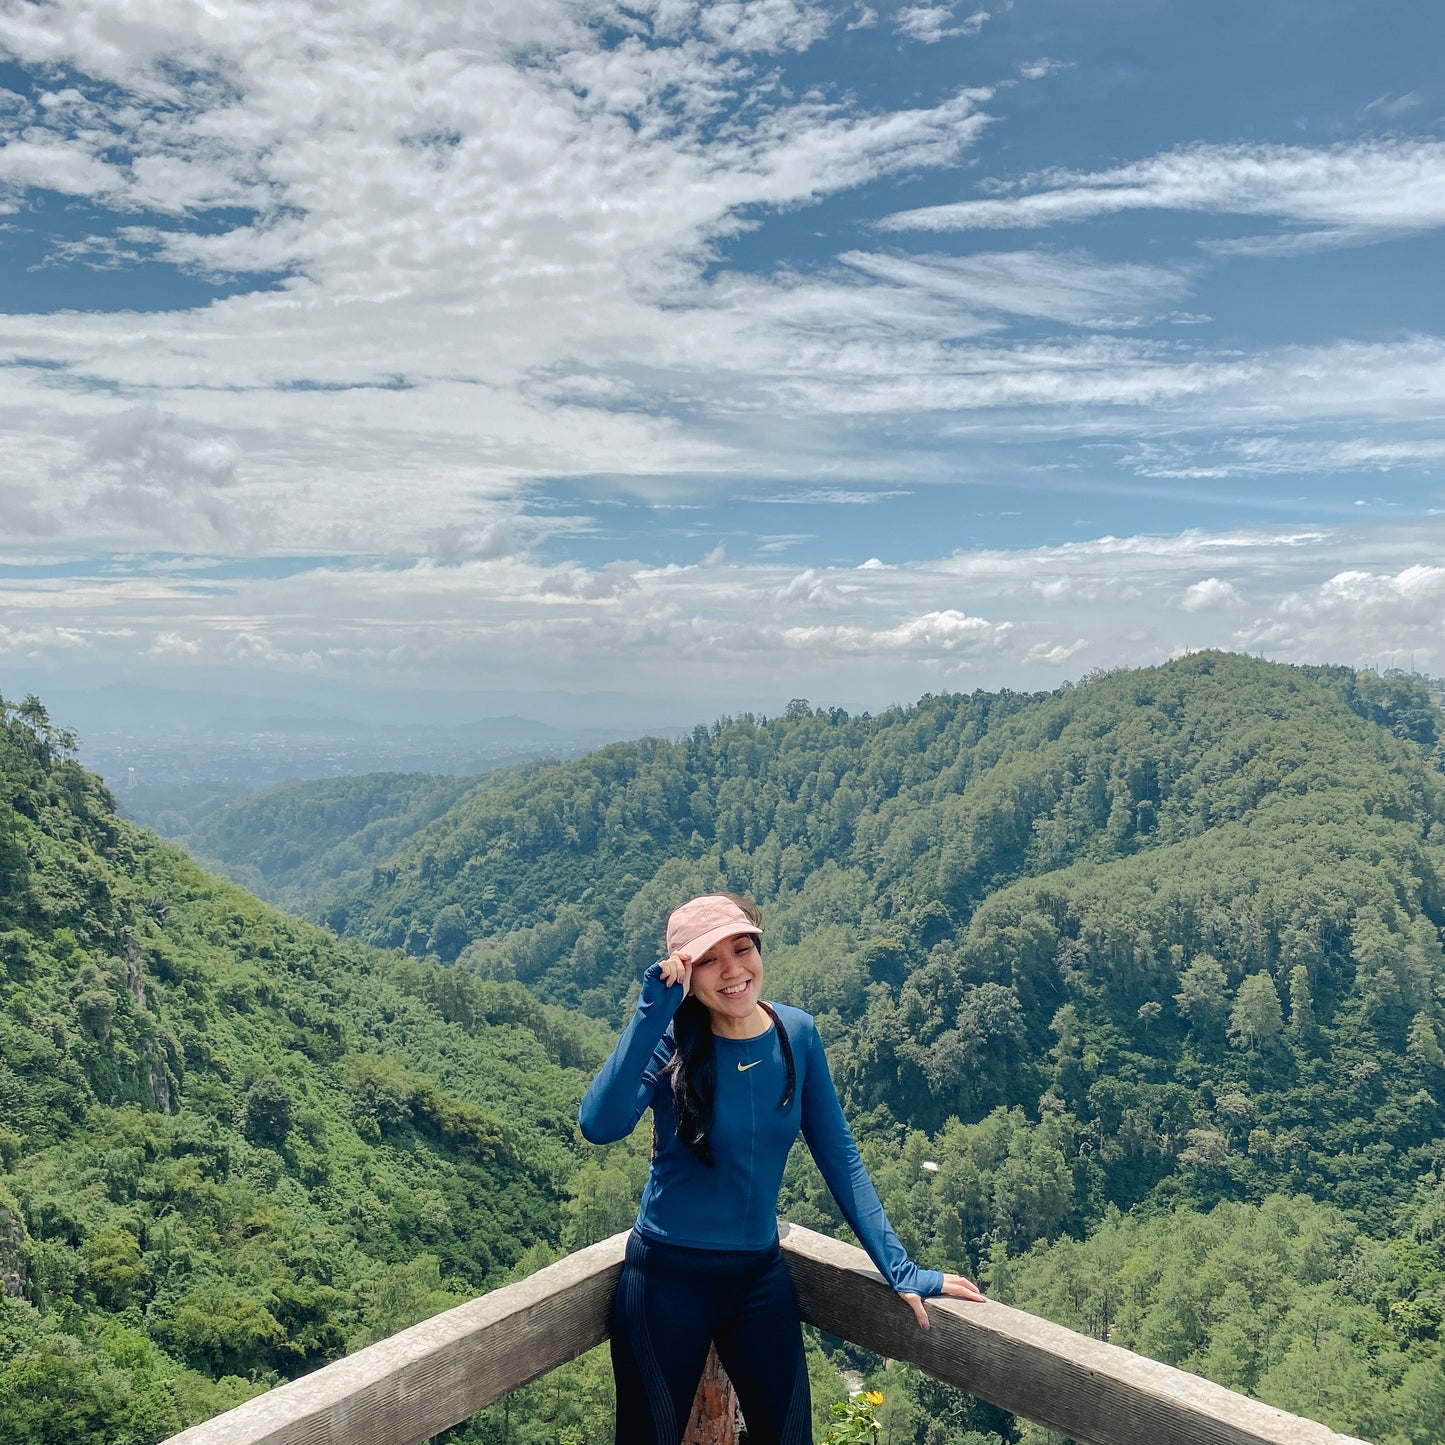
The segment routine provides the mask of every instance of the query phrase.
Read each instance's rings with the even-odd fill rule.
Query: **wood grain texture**
[[[1190,1374],[997,1303],[976,1304],[940,1299],[927,1301],[931,1330],[920,1331],[907,1305],[881,1280],[863,1251],[802,1227],[783,1225],[783,1247],[805,1321],[893,1359],[913,1363],[940,1380],[1064,1434],[1083,1445],[1351,1445],[1363,1443]]]

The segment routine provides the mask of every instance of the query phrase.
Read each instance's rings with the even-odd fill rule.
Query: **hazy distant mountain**
[[[614,737],[690,727],[699,716],[717,715],[739,706],[726,700],[645,698],[610,692],[571,693],[534,691],[428,691],[375,687],[319,678],[269,678],[265,693],[238,687],[234,678],[213,674],[195,686],[159,686],[118,681],[84,690],[50,687],[16,669],[6,669],[3,679],[7,696],[33,689],[42,695],[53,716],[61,717],[82,733],[200,729],[220,720],[333,719],[347,725],[453,727],[491,720],[526,721],[530,726],[571,732],[598,730]]]
[[[628,713],[643,717],[627,700],[605,695],[565,698],[554,695],[417,694],[319,687],[312,698],[114,684],[87,691],[46,694],[51,714],[79,732],[81,761],[101,774],[119,793],[137,787],[206,783],[253,791],[284,780],[352,776],[387,771],[472,776],[538,756],[569,758],[649,729],[617,721]],[[533,701],[549,716],[542,720],[517,709]],[[674,735],[681,726],[660,723],[650,731]]]

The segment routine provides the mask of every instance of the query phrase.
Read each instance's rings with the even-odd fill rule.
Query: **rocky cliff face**
[[[13,1212],[4,1205],[0,1205],[0,1288],[11,1298],[23,1298],[26,1281],[26,1272],[22,1249],[24,1235],[22,1225]]]

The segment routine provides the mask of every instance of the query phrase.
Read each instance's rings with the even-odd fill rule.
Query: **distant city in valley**
[[[99,773],[119,795],[196,784],[219,784],[239,794],[287,781],[321,779],[388,771],[471,776],[538,757],[570,760],[606,744],[647,734],[675,738],[698,720],[682,705],[649,711],[607,695],[445,694],[357,688],[309,689],[286,694],[245,696],[221,691],[118,684],[87,691],[38,689],[53,717],[78,732],[80,762]],[[7,686],[7,695],[21,695],[29,683]]]
[[[149,734],[95,732],[83,741],[79,758],[122,794],[135,789],[206,782],[230,784],[243,791],[285,781],[319,779],[388,771],[473,775],[540,756],[569,759],[631,734],[580,730],[572,734],[521,718],[484,720],[472,731],[462,728],[366,728],[344,718],[306,726],[300,719],[282,717],[244,729]],[[496,726],[496,737],[484,736],[488,726]]]

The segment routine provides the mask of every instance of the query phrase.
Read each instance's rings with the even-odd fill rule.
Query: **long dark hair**
[[[709,1011],[691,994],[679,1007],[672,1024],[674,1051],[666,1071],[670,1077],[678,1137],[704,1163],[712,1165],[710,1138],[716,1108],[716,1063]],[[777,1107],[784,1111],[792,1104],[796,1082],[794,1059],[789,1036],[775,1009],[760,999],[760,1005],[770,1017],[777,1032],[786,1070],[784,1091]],[[761,927],[761,914],[754,903],[737,895],[727,894],[755,924]],[[761,938],[755,938],[755,944],[761,952]]]

